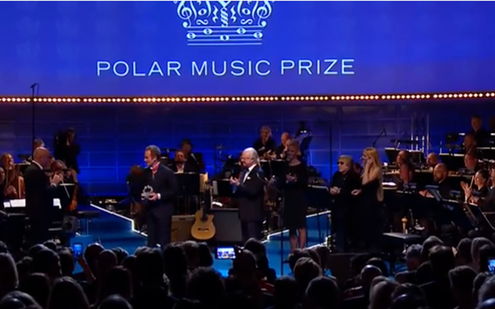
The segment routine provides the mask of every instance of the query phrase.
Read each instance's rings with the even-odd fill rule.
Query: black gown
[[[307,212],[306,193],[308,185],[308,180],[307,167],[303,162],[294,166],[286,165],[286,171],[280,179],[281,187],[283,191],[284,200],[283,219],[283,226],[288,229],[293,230],[304,228],[306,227],[306,216]],[[287,182],[285,177],[289,174],[297,178],[296,182]]]
[[[382,208],[382,202],[378,200],[377,193],[380,186],[380,178],[361,186],[361,191],[359,203],[358,219],[359,223],[361,237],[360,238],[361,242],[365,249],[376,249],[383,229]]]

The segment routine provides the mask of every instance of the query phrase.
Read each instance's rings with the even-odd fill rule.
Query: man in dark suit
[[[239,214],[239,218],[241,222],[242,237],[244,242],[250,238],[262,239],[262,223],[264,219],[264,190],[265,182],[262,169],[258,166],[259,157],[257,151],[253,148],[248,148],[241,154],[241,161],[243,169],[240,175],[239,179],[231,177],[230,182],[233,187],[234,193],[238,200]]]
[[[144,160],[147,165],[146,174],[146,185],[154,190],[150,193],[142,196],[146,199],[145,208],[147,219],[148,246],[153,247],[159,245],[163,248],[170,243],[171,233],[171,224],[175,201],[178,188],[177,182],[173,171],[160,163],[161,150],[157,146],[151,145],[146,148],[144,156]]]
[[[56,190],[57,185],[62,181],[62,176],[58,175],[49,178],[44,170],[50,163],[51,160],[49,151],[45,148],[39,147],[34,151],[32,163],[26,169],[24,173],[26,208],[26,213],[30,220],[31,230],[31,234],[28,238],[32,245],[44,242],[49,238],[49,229],[51,221],[51,215],[53,204],[53,200]]]
[[[199,173],[200,171],[197,165],[192,163],[186,159],[184,152],[180,150],[179,150],[175,152],[174,162],[170,165],[170,167],[174,173]]]

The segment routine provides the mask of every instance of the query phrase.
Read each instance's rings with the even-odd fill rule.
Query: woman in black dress
[[[284,201],[283,216],[283,226],[289,230],[291,253],[297,248],[305,248],[307,241],[306,219],[307,209],[305,193],[308,185],[307,166],[299,160],[300,149],[297,142],[293,141],[288,145],[287,152],[287,162],[285,178],[279,179],[279,183],[283,192]]]
[[[378,153],[376,149],[371,147],[365,149],[363,153],[364,170],[361,179],[361,189],[353,190],[352,194],[359,197],[359,207],[356,213],[360,229],[360,238],[365,250],[369,251],[377,248],[379,239],[383,229],[382,206],[384,194],[383,191],[383,183],[382,168]]]

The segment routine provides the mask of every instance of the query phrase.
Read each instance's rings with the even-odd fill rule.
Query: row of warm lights
[[[46,97],[34,98],[34,102],[47,103],[155,103],[206,102],[246,102],[261,101],[265,102],[272,101],[343,101],[398,100],[415,100],[438,99],[458,99],[481,98],[491,98],[495,97],[495,93],[452,93],[450,94],[421,94],[399,95],[378,95],[324,96],[283,96],[279,97],[275,96],[247,97],[177,97],[123,98],[48,98]],[[22,103],[31,102],[31,98],[21,97],[1,97],[0,101],[10,103]]]

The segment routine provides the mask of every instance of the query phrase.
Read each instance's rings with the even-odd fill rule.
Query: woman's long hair
[[[369,147],[364,149],[364,153],[367,157],[371,158],[372,162],[372,164],[370,168],[377,168],[379,171],[378,175],[379,187],[377,191],[377,197],[378,201],[383,201],[384,197],[383,186],[383,182],[382,165],[378,152],[376,149],[377,148]],[[369,169],[368,171],[366,165],[364,168],[364,173],[369,173],[370,171]]]

